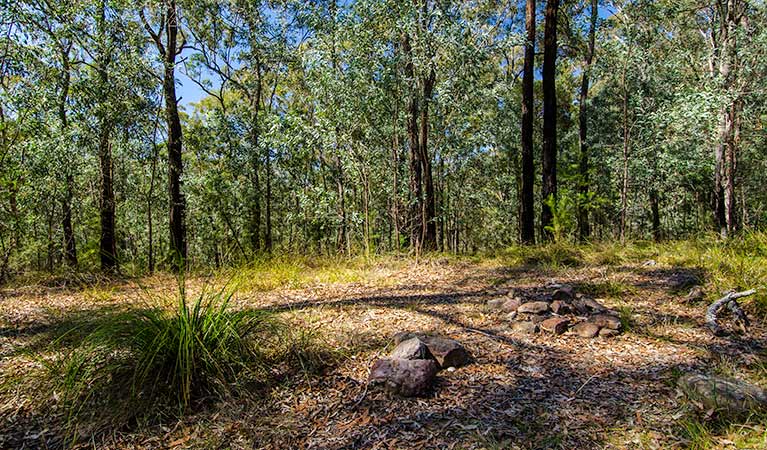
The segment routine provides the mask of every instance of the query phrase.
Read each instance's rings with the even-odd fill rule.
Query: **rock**
[[[571,330],[581,337],[586,338],[593,338],[597,336],[600,331],[600,327],[593,323],[586,321],[582,321],[572,327],[571,326]]]
[[[425,359],[411,360],[386,358],[374,361],[369,378],[370,385],[383,385],[388,392],[406,397],[419,396],[425,396],[431,389],[439,367],[433,359]]]
[[[517,312],[521,313],[540,314],[547,312],[549,309],[549,303],[542,301],[535,301],[522,304],[518,307]]]
[[[488,309],[493,310],[498,310],[502,309],[503,304],[508,300],[505,298],[494,298],[489,300],[488,299],[487,305]]]
[[[605,311],[608,309],[605,307],[600,303],[593,299],[589,298],[583,298],[582,301],[585,306],[591,311],[600,313]]]
[[[602,337],[607,338],[616,336],[620,334],[620,331],[607,328],[601,328],[599,332],[599,336]]]
[[[567,301],[572,300],[575,296],[575,292],[572,286],[568,285],[563,285],[553,293],[552,298],[554,300],[563,300]]]
[[[520,333],[529,334],[534,334],[538,332],[538,325],[530,321],[519,321],[512,323],[511,327],[513,331]]]
[[[515,311],[506,315],[506,320],[511,321],[515,319],[517,317],[518,313]]]
[[[389,356],[393,359],[405,359],[409,360],[426,359],[434,359],[434,357],[427,346],[417,337],[413,337],[399,343]]]
[[[759,387],[736,379],[711,375],[693,374],[686,374],[678,379],[677,384],[682,391],[691,399],[703,405],[707,410],[722,411],[737,415],[744,414],[749,414],[758,410],[767,410],[767,393]]]
[[[505,312],[516,312],[522,304],[522,300],[518,297],[514,297],[507,300],[502,304],[501,309]]]
[[[599,314],[589,318],[589,321],[601,328],[606,328],[614,330],[619,330],[621,327],[621,322],[619,318],[615,316],[608,314]]]
[[[423,341],[438,363],[441,368],[456,367],[461,367],[467,365],[471,360],[471,354],[458,341],[447,338],[435,336],[427,336]]]
[[[562,334],[568,329],[569,325],[569,320],[565,318],[557,317],[553,317],[548,319],[547,319],[540,323],[540,327],[544,330],[552,333],[558,335]]]
[[[686,302],[691,303],[695,303],[703,301],[705,297],[705,294],[703,290],[700,286],[694,286],[690,291],[685,299]]]
[[[557,314],[561,315],[570,313],[571,309],[569,305],[564,302],[559,300],[555,300],[550,304],[551,311]]]
[[[395,345],[399,345],[402,342],[415,337],[419,338],[423,341],[427,336],[425,333],[409,332],[402,331],[404,332],[399,332],[394,335],[393,338]]]
[[[471,358],[470,354],[459,342],[452,339],[438,336],[428,335],[424,333],[410,332],[399,332],[394,335],[395,344],[399,344],[407,340],[415,337],[425,344],[431,354],[442,368],[453,367],[460,367],[469,363]]]
[[[519,315],[518,313],[517,320],[524,321],[529,321],[538,324],[552,316],[548,314],[527,314]]]
[[[647,267],[653,267],[657,265],[657,263],[656,261],[651,259],[652,260],[648,260],[643,263],[642,266]]]

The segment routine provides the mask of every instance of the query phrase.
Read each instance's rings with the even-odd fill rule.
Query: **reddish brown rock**
[[[521,299],[519,297],[515,297],[507,300],[502,304],[501,309],[505,312],[516,312],[522,303]]]
[[[502,309],[503,304],[508,300],[505,298],[494,298],[489,300],[488,299],[487,305],[488,309],[493,310],[498,310]]]
[[[620,331],[607,328],[602,328],[599,332],[599,336],[602,337],[607,338],[616,336],[620,334]]]
[[[519,313],[540,314],[547,312],[549,309],[549,303],[542,301],[533,301],[535,302],[530,302],[520,305],[517,310]]]
[[[570,329],[574,332],[579,336],[585,338],[593,338],[597,336],[600,331],[600,327],[592,323],[587,321],[583,321],[575,325]]]
[[[553,317],[548,319],[547,319],[540,323],[540,327],[544,330],[557,335],[563,334],[569,327],[569,320],[565,318],[559,317]]]
[[[613,315],[607,314],[599,314],[592,317],[588,320],[601,328],[606,328],[614,330],[619,330],[621,327],[621,322],[619,318]]]
[[[431,359],[412,360],[387,358],[374,361],[369,378],[369,383],[374,386],[381,385],[390,393],[407,397],[426,395],[431,389],[437,372],[439,368],[436,362]]]
[[[566,303],[560,300],[556,300],[551,303],[550,307],[552,312],[560,315],[567,314],[571,312],[570,306]]]
[[[460,342],[448,338],[433,336],[426,336],[423,340],[431,353],[439,364],[440,368],[457,367],[461,367],[468,364],[471,360],[471,355]]]

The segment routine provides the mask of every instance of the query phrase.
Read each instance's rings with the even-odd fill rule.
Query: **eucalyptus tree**
[[[544,49],[542,73],[543,97],[543,132],[542,155],[542,184],[541,235],[545,238],[550,238],[551,234],[548,229],[552,226],[553,218],[553,212],[551,208],[551,200],[557,198],[557,154],[558,150],[557,133],[556,65],[558,47],[557,36],[559,0],[547,0],[545,10]]]
[[[182,127],[178,109],[178,98],[176,94],[176,79],[175,74],[176,58],[181,55],[186,45],[183,30],[180,34],[179,21],[180,9],[175,0],[165,0],[154,8],[140,7],[138,11],[145,30],[155,45],[163,67],[162,83],[166,118],[167,134],[169,212],[170,249],[171,267],[174,271],[184,270],[187,254],[184,194],[182,190],[183,158]],[[147,20],[145,9],[153,15]],[[181,33],[181,41],[178,40]]]

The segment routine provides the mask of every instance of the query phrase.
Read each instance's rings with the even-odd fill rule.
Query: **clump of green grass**
[[[128,424],[140,419],[166,415],[179,416],[208,402],[231,397],[256,395],[276,377],[300,373],[310,377],[336,361],[337,355],[319,343],[320,330],[287,325],[272,312],[236,309],[231,304],[234,291],[225,287],[218,290],[205,288],[197,295],[187,296],[182,281],[176,298],[151,298],[155,306],[112,313],[92,319],[97,325],[85,323],[69,330],[53,342],[50,348],[60,356],[45,363],[55,392],[69,412],[71,423],[96,429]]]
[[[503,263],[507,265],[517,265],[522,264],[554,269],[565,267],[576,267],[582,265],[582,253],[581,248],[575,245],[562,241],[542,245],[532,246],[516,246],[507,249],[499,255]]]
[[[97,328],[84,336],[80,345],[64,357],[61,364],[52,368],[61,374],[62,387],[69,400],[81,403],[102,389],[127,388],[130,399],[157,398],[162,403],[168,401],[184,411],[192,400],[208,396],[230,395],[242,379],[256,377],[265,371],[259,339],[264,339],[278,327],[278,323],[268,314],[260,311],[233,310],[229,304],[233,293],[222,290],[211,292],[205,290],[190,301],[181,288],[174,310],[158,307],[128,310],[103,319]],[[67,339],[69,332],[59,339]]]

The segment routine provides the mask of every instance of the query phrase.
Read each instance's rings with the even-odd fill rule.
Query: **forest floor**
[[[337,355],[319,374],[299,374],[279,381],[252,398],[232,398],[195,409],[179,419],[167,417],[133,423],[91,435],[81,425],[78,446],[105,448],[349,448],[392,449],[415,448],[767,448],[767,433],[763,419],[745,420],[737,424],[711,425],[675,390],[675,379],[683,372],[723,373],[764,385],[767,375],[764,351],[767,339],[763,308],[753,302],[745,304],[753,323],[747,335],[714,338],[704,327],[705,304],[718,297],[705,264],[693,258],[679,264],[676,255],[655,253],[656,266],[643,265],[648,254],[591,257],[568,260],[436,257],[420,261],[390,258],[329,273],[322,269],[299,269],[300,282],[283,281],[239,289],[235,301],[240,308],[269,308],[287,322],[312,333]],[[160,275],[139,280],[102,283],[88,287],[20,283],[2,290],[0,301],[0,440],[0,448],[67,446],[66,413],[56,407],[57,393],[34,387],[41,364],[39,355],[52,338],[50,330],[73,317],[95,317],[117,307],[130,307],[145,293],[166,290],[175,283],[171,276]],[[502,313],[490,311],[485,304],[513,289],[541,287],[551,282],[569,283],[620,313],[627,330],[615,338],[582,339],[572,333],[527,335],[514,333]],[[441,371],[432,396],[405,400],[365,388],[371,362],[393,348],[392,336],[399,331],[429,331],[459,340],[472,353],[473,363],[453,371]],[[686,292],[674,288],[679,273],[697,278],[707,289],[706,303],[685,304]],[[198,287],[211,281],[199,276],[187,282]]]

